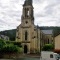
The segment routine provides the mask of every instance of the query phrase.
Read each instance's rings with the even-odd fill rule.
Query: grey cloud
[[[45,26],[45,25],[49,25],[49,23],[54,23],[52,25],[56,25],[59,26],[60,25],[60,23],[59,23],[60,21],[59,20],[60,19],[60,16],[59,15],[58,12],[60,12],[60,10],[59,10],[60,8],[56,6],[59,6],[60,5],[60,0],[33,0],[33,4],[34,4],[34,13],[35,15],[34,16],[35,17],[35,24],[38,24],[39,26]],[[3,27],[3,28],[0,28],[0,30],[5,30],[5,29],[13,29],[13,28],[16,28],[21,23],[21,15],[22,15],[22,6],[25,0],[9,0],[10,2],[8,4],[5,5],[5,4],[3,4],[3,2],[0,2],[0,15],[2,15],[2,16],[0,16],[0,23],[1,23],[0,27]],[[48,2],[48,4],[45,7],[43,7],[43,11],[41,11],[39,9],[42,8],[40,5],[41,3],[43,5],[44,2]],[[54,10],[56,8],[57,9],[56,11]],[[37,6],[35,6],[35,3]],[[55,13],[57,13],[56,15]],[[6,25],[4,26],[4,25]],[[6,26],[6,28],[5,27]],[[5,1],[5,0],[4,0]],[[58,11],[57,11],[58,10]],[[57,11],[57,12],[56,12]],[[59,18],[59,19],[58,19]]]
[[[45,14],[50,15],[54,14],[53,13],[53,7],[50,7],[46,9]]]
[[[1,25],[5,25],[6,24],[7,26],[7,22],[2,20],[1,18],[0,20],[0,27]]]
[[[17,4],[19,3],[19,5],[23,5],[23,4],[25,0],[10,0],[11,3],[16,3],[14,4],[18,3]]]
[[[54,23],[55,25],[58,26],[58,21],[59,19],[58,18],[60,18],[59,16],[60,16],[60,15],[57,14],[55,13],[59,13],[60,11],[59,10],[60,8],[58,7],[60,5],[60,0],[54,0],[52,1],[52,0],[50,0],[48,1],[48,0],[45,0],[50,3],[44,8],[44,11],[41,12],[38,12],[35,17],[36,17],[36,20],[40,20],[40,24],[39,25],[41,25],[42,22],[42,26],[45,21],[47,23],[47,22],[50,23],[51,22]],[[43,22],[42,19],[39,18],[43,18]],[[54,9],[55,7],[56,9]],[[37,22],[38,23],[39,21]],[[46,19],[48,19],[46,20]],[[52,25],[54,25],[52,24]],[[58,9],[58,10],[57,9]],[[46,17],[46,18],[45,18]],[[50,19],[49,18],[50,18]],[[56,23],[57,23],[57,24]],[[48,25],[47,26],[48,26]]]
[[[51,14],[52,15],[54,11],[54,7],[60,5],[60,0],[54,0],[52,1],[53,0],[49,1],[52,3],[47,4],[49,5],[45,7],[46,12],[44,13]]]
[[[21,12],[19,11],[8,11],[7,15],[11,17],[11,18],[14,17],[20,17],[21,16]]]
[[[13,2],[18,3],[19,3],[19,0],[10,0],[10,2],[15,3]]]
[[[38,13],[34,16],[39,17],[45,17],[47,15],[45,15],[41,13],[42,14]]]
[[[34,3],[38,3],[42,0],[33,0]]]

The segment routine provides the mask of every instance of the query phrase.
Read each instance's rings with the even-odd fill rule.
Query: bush
[[[4,40],[0,39],[0,51],[1,51],[6,43]]]
[[[6,41],[2,40],[0,40],[0,53],[19,53],[20,51],[20,53],[24,50],[22,48],[18,47],[18,46],[13,44],[13,43],[8,42],[7,44]]]
[[[44,51],[52,51],[53,49],[53,45],[51,44],[45,44],[42,49]]]
[[[23,53],[23,48],[18,48],[18,52],[21,53]]]
[[[12,42],[13,44],[19,46],[17,47],[22,47],[21,43],[19,42]]]
[[[8,44],[10,45],[6,45],[4,46],[2,51],[9,53],[16,52],[18,51],[17,46],[16,46],[12,44]]]

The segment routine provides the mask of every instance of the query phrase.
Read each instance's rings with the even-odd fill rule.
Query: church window
[[[29,21],[26,21],[26,25],[28,22]]]
[[[25,40],[27,40],[28,34],[26,30],[25,35]]]
[[[26,16],[27,11],[25,7],[25,9],[25,18],[27,15]]]
[[[33,37],[36,38],[36,36]]]
[[[27,17],[29,17],[29,9],[27,7]]]
[[[36,31],[36,29],[33,30]]]
[[[48,40],[48,45],[49,43],[49,38]]]
[[[29,9],[27,15],[29,16]]]
[[[29,15],[29,9],[27,8],[25,8],[25,17],[28,17]]]

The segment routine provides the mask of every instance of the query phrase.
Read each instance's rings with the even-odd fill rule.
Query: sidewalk
[[[22,56],[27,57],[29,57],[40,58],[40,54],[25,54]]]

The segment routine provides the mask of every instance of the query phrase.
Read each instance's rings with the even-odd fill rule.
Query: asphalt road
[[[21,58],[13,59],[0,59],[1,60],[40,60],[40,58],[35,58],[27,57],[23,57],[25,58]]]
[[[26,58],[19,58],[14,60],[40,60],[40,58],[30,58],[26,57],[28,58],[24,57]]]

